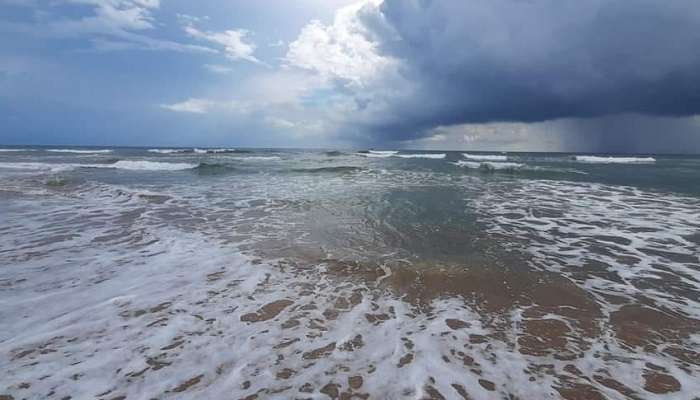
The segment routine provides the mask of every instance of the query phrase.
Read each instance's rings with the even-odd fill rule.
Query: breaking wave
[[[505,161],[508,159],[507,156],[501,155],[477,155],[466,153],[462,153],[463,157],[467,159],[481,161]]]
[[[591,156],[575,156],[574,158],[576,161],[588,163],[600,163],[604,164],[613,163],[653,163],[657,160],[651,157],[613,157]]]
[[[114,151],[110,149],[97,149],[93,150],[77,149],[48,149],[45,151],[49,152],[62,153],[86,154],[104,154],[111,153]]]
[[[357,154],[365,157],[374,158],[385,158],[389,157],[410,158],[415,158],[438,159],[443,159],[446,157],[446,153],[434,154],[425,153],[421,154],[398,154],[398,151],[376,151],[370,150],[365,152],[363,151],[357,153]]]
[[[75,168],[75,164],[60,164],[52,163],[30,162],[4,162],[0,164],[0,169],[20,170],[25,171],[34,171],[57,172],[66,171],[71,170]]]
[[[463,161],[461,160],[454,163],[456,165],[460,167],[474,169],[478,169],[484,171],[490,172],[497,171],[508,171],[512,172],[520,170],[524,168],[524,164],[515,163],[509,162],[485,162]]]
[[[238,150],[234,149],[225,148],[209,149],[203,149],[195,148],[193,151],[198,154],[216,154],[231,153],[235,153],[239,152]]]
[[[194,151],[190,149],[149,149],[148,152],[160,154],[176,154],[191,153]]]
[[[397,154],[396,157],[405,158],[417,158],[436,159],[444,159],[446,156],[445,152],[440,154]]]
[[[199,166],[199,164],[187,163],[175,163],[161,162],[138,160],[120,160],[113,164],[101,165],[98,167],[107,168],[112,168],[128,170],[138,170],[161,171],[169,171],[193,169]],[[89,165],[89,167],[95,167],[95,165]]]
[[[31,162],[9,163],[0,163],[0,168],[5,169],[52,172],[60,172],[73,170],[77,168],[110,168],[127,170],[158,171],[172,171],[192,169],[198,167],[200,164],[184,163],[173,163],[137,160],[120,160],[110,164],[91,164],[69,163],[51,163]]]
[[[186,149],[149,149],[148,152],[160,154],[189,154],[193,153],[198,154],[214,154],[237,153],[247,153],[248,151],[239,150],[230,148],[203,149],[197,148],[192,149],[188,148]]]

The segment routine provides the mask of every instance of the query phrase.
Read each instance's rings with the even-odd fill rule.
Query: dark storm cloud
[[[372,128],[387,140],[410,139],[423,135],[426,130],[441,125],[503,121],[533,122],[562,118],[585,118],[626,113],[660,116],[686,116],[700,113],[700,2],[696,0],[485,0],[456,1],[450,0],[385,0],[378,12],[362,11],[360,17],[379,46],[379,53],[402,60],[401,75],[415,87],[411,95],[388,101],[388,109]]]

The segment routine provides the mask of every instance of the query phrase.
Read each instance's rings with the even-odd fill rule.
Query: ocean
[[[153,398],[242,399],[336,398],[421,399],[697,399],[700,383],[700,156],[480,152],[151,148],[0,146],[0,394],[16,399],[149,399]]]

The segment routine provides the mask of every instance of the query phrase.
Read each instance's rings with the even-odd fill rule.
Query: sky
[[[152,146],[402,148],[451,150],[562,151],[625,153],[700,153],[700,2],[694,0],[317,0],[0,0],[0,144],[60,144]]]

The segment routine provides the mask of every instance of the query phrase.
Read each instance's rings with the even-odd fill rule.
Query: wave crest
[[[62,153],[86,154],[106,154],[111,153],[114,151],[110,149],[97,149],[93,150],[81,149],[48,149],[45,151],[49,152]]]
[[[198,167],[200,164],[186,163],[176,163],[162,162],[139,160],[120,160],[113,164],[101,165],[98,167],[105,168],[112,168],[128,170],[159,171],[171,171],[192,169]],[[95,165],[89,165],[89,167],[95,167]]]
[[[480,154],[478,155],[466,153],[462,153],[463,157],[467,159],[481,161],[505,161],[508,159],[507,156],[503,155],[482,155]]]
[[[588,163],[600,163],[604,164],[613,163],[623,163],[627,164],[632,163],[653,163],[657,161],[652,157],[614,157],[592,156],[575,156],[574,158],[576,161]]]
[[[417,158],[436,159],[443,159],[447,156],[444,152],[439,154],[397,154],[396,157],[405,158]]]
[[[456,165],[460,167],[468,168],[473,169],[477,169],[488,172],[501,171],[505,171],[514,172],[520,170],[524,168],[524,164],[515,163],[511,162],[485,162],[463,161],[460,160],[454,163]]]

